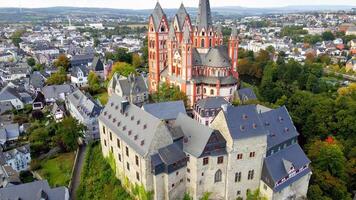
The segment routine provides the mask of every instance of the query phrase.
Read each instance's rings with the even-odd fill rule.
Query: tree
[[[31,57],[27,59],[27,64],[32,67],[35,66],[36,62],[34,58]]]
[[[252,192],[249,190],[247,190],[247,195],[246,200],[266,200],[268,199],[261,194],[259,189],[256,190]]]
[[[168,85],[170,84],[164,83],[160,85],[157,92],[153,94],[152,95],[152,99],[156,102],[177,101],[180,100],[182,100],[187,108],[188,105],[188,99],[185,93],[181,91],[180,91],[179,87]]]
[[[335,39],[335,37],[331,31],[327,31],[322,33],[322,37],[324,41],[330,41]]]
[[[62,68],[66,71],[68,71],[70,65],[70,61],[68,57],[64,54],[60,54],[56,60],[54,62],[54,66],[56,66],[58,68]]]
[[[50,85],[58,85],[63,84],[67,81],[67,77],[66,73],[63,68],[61,68],[58,70],[59,71],[52,74],[51,75],[47,80],[47,84]]]
[[[90,70],[88,77],[88,81],[89,89],[91,94],[95,94],[101,89],[100,82],[99,78],[95,72],[91,71]]]
[[[114,74],[117,72],[121,75],[126,76],[126,77],[133,73],[134,74],[136,74],[135,68],[131,65],[127,63],[123,62],[118,62],[114,63],[114,64],[112,68],[112,70],[109,76],[109,81],[113,75]]]
[[[19,45],[22,41],[22,39],[21,38],[26,31],[24,30],[17,30],[11,35],[10,39],[11,39],[13,44],[17,47],[19,48],[20,47]]]
[[[59,143],[63,150],[67,152],[76,150],[78,146],[78,138],[83,137],[83,133],[85,129],[84,125],[80,124],[77,120],[71,117],[66,117],[68,118],[63,119],[63,121],[58,124],[58,128],[57,132],[58,136],[57,139],[57,143]]]
[[[140,55],[136,53],[132,55],[132,63],[133,67],[137,68],[142,66],[143,60],[142,62],[142,58],[139,56]]]

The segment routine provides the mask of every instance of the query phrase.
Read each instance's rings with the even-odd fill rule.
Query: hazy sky
[[[96,7],[117,8],[140,9],[149,9],[153,8],[157,0],[0,0],[0,7],[27,7],[31,8],[36,7],[67,6],[80,7]],[[290,5],[349,5],[356,6],[356,0],[210,0],[212,7],[225,6],[232,6],[255,7],[278,7]],[[164,8],[178,8],[182,1],[186,6],[193,7],[197,7],[198,3],[198,0],[159,0],[161,4]]]

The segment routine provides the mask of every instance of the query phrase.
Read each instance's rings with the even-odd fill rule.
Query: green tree
[[[141,56],[138,54],[136,53],[132,55],[132,63],[133,67],[137,68],[142,66],[143,61],[142,60]]]
[[[131,64],[123,62],[117,62],[113,65],[112,70],[109,76],[109,81],[113,75],[114,74],[117,72],[121,75],[126,76],[126,77],[133,73],[134,74],[136,74],[135,67],[134,68]]]
[[[27,64],[32,67],[35,66],[36,62],[34,58],[31,57],[27,59]]]
[[[156,102],[177,101],[180,100],[182,100],[187,108],[188,105],[188,99],[184,92],[180,91],[180,90],[178,87],[169,85],[170,84],[164,83],[160,85],[157,92],[152,94],[152,99]]]
[[[100,82],[99,78],[95,72],[91,71],[90,71],[88,76],[88,80],[89,90],[91,94],[95,94],[101,89]]]
[[[50,85],[57,85],[64,84],[67,80],[67,76],[65,70],[62,68],[61,68],[58,70],[59,71],[52,74],[51,75],[47,80],[47,84]]]
[[[322,35],[322,39],[325,41],[330,41],[335,39],[335,37],[331,31],[325,31],[327,32],[323,32]]]
[[[267,198],[262,195],[259,190],[258,188],[257,190],[256,190],[252,192],[249,190],[247,190],[247,195],[246,200],[267,200]]]
[[[58,128],[57,133],[58,137],[57,138],[57,143],[59,143],[63,150],[67,152],[73,151],[77,149],[78,145],[78,138],[83,137],[83,133],[85,129],[84,125],[80,124],[77,120],[71,117],[66,117],[68,118],[63,119],[63,121],[58,124]]]
[[[19,48],[20,47],[19,45],[22,41],[22,39],[21,38],[26,31],[24,30],[16,30],[11,36],[10,38],[12,42],[15,46]]]

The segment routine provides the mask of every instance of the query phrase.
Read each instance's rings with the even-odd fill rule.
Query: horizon
[[[136,0],[133,2],[126,2],[122,0],[119,0],[112,2],[109,0],[79,0],[75,1],[67,0],[63,0],[60,2],[52,0],[31,0],[31,2],[23,0],[18,0],[2,2],[2,0],[0,0],[0,8],[27,8],[31,9],[42,8],[68,7],[75,8],[98,8],[117,9],[140,10],[144,10],[153,9],[157,1],[158,0]],[[227,0],[210,0],[210,4],[212,8],[232,7],[253,8],[269,9],[270,8],[278,8],[299,6],[303,7],[308,6],[322,6],[326,7],[337,6],[350,6],[350,9],[356,6],[356,1],[352,0],[340,0],[336,2],[332,0],[323,0],[325,1],[317,0],[312,2],[305,0],[291,0],[287,2],[283,0],[270,0],[266,1],[258,0],[239,0],[235,1]],[[159,2],[163,9],[175,9],[179,8],[180,4],[184,3],[185,7],[193,8],[197,8],[198,4],[197,0],[181,0],[167,1],[160,0]]]

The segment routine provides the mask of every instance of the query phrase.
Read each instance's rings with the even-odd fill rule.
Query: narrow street
[[[81,145],[79,149],[77,161],[76,166],[75,166],[73,175],[72,180],[72,186],[70,190],[71,199],[74,200],[76,199],[76,195],[75,195],[80,183],[80,179],[83,166],[85,158],[86,151],[86,147],[85,145]]]

